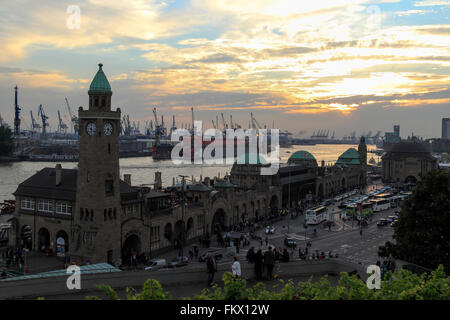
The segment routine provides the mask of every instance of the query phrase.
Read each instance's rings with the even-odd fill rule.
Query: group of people
[[[388,271],[389,271],[393,273],[396,269],[396,264],[395,260],[392,255],[390,253],[388,259],[384,259],[383,263],[382,263],[378,260],[376,263],[376,265],[380,267],[381,274],[381,278],[384,279],[384,277]]]
[[[212,286],[214,282],[214,276],[217,271],[217,262],[215,256],[216,255],[212,252],[209,256],[206,262],[206,268],[208,276],[208,287]],[[231,265],[231,271],[233,275],[233,277],[238,278],[242,277],[241,276],[241,266],[236,256],[233,256],[233,261]]]
[[[6,262],[6,267],[9,268],[12,266],[17,266],[19,272],[22,272],[25,261],[25,249],[19,247],[15,251],[12,247],[7,250],[3,251],[2,255],[2,259]]]
[[[273,271],[276,259],[275,258],[275,254],[273,249],[269,246],[266,252],[264,254],[260,248],[255,254],[255,248],[253,247],[248,251],[247,256],[247,260],[249,264],[254,264],[254,270],[257,280],[263,280],[263,272],[267,270],[267,279],[270,280],[273,278]]]

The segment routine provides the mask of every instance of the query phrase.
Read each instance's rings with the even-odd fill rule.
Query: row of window
[[[54,209],[54,202],[51,200],[38,200],[38,211],[41,212],[53,213]],[[71,203],[61,202],[56,202],[56,213],[59,214],[72,214],[72,207]],[[31,199],[22,199],[21,202],[21,209],[26,210],[34,210],[35,208],[35,200]]]

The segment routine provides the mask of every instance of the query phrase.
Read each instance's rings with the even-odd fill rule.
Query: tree
[[[291,280],[287,281],[279,280],[283,287],[276,291],[269,291],[263,283],[258,283],[249,288],[245,279],[233,277],[231,273],[224,273],[222,280],[224,284],[223,288],[215,286],[211,289],[206,289],[200,294],[183,300],[450,300],[450,278],[445,273],[442,264],[437,269],[429,274],[418,275],[406,270],[401,270],[393,274],[389,272],[389,276],[382,281],[380,289],[369,290],[366,283],[355,275],[351,276],[343,271],[336,286],[331,285],[326,275],[316,282],[308,281],[295,283]],[[153,279],[148,279],[144,285],[140,293],[131,288],[127,288],[126,300],[166,300],[170,298],[169,294],[164,292],[159,282]],[[110,286],[98,286],[105,294],[108,300],[119,300],[118,294]],[[89,296],[85,299],[94,300],[99,298],[95,296]]]
[[[11,154],[13,148],[12,139],[12,133],[10,129],[5,126],[1,125],[3,126],[0,126],[0,156],[6,156]]]
[[[450,173],[442,170],[434,170],[426,174],[418,184],[410,199],[404,202],[397,222],[394,229],[394,237],[396,243],[393,249],[394,256],[419,265],[425,267],[435,269],[439,264],[443,265],[446,272],[450,273]]]

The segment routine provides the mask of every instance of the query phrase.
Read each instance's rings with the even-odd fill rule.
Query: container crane
[[[67,97],[65,97],[66,104],[68,109],[71,122],[71,125],[73,129],[75,135],[78,135],[78,128],[79,121],[77,116],[73,114],[68,101]]]
[[[37,130],[41,129],[41,128],[40,124],[37,123],[33,116],[32,110],[30,110],[31,120],[31,124],[32,122],[31,128],[32,134],[36,133],[37,131]]]
[[[59,109],[57,112],[58,114],[58,118],[59,122],[58,127],[58,132],[65,135],[67,131],[68,127],[62,120]]]
[[[48,117],[49,116],[46,116],[43,109],[42,104],[39,107],[38,114],[41,118],[42,124],[42,135],[45,136],[46,134],[46,128],[49,124],[47,123]]]
[[[160,143],[161,128],[159,124],[157,115],[156,108],[153,108],[153,113],[155,121],[155,144],[157,147]]]
[[[232,116],[230,113],[230,128],[232,129],[236,128],[235,127],[233,124]]]
[[[223,113],[221,113],[222,120],[223,126],[223,127],[224,132],[227,128],[227,125],[225,121]]]
[[[21,121],[20,116],[20,111],[21,109],[18,104],[18,88],[16,84],[15,89],[15,109],[14,128],[14,134],[16,135],[20,135],[20,125]]]

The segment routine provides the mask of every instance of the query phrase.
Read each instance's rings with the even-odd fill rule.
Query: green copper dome
[[[235,162],[237,164],[249,164],[266,165],[267,163],[266,159],[261,155],[256,153],[247,153],[244,155],[239,156]]]
[[[336,163],[339,164],[350,164],[359,165],[360,163],[360,156],[359,152],[355,149],[354,148],[350,148],[344,152],[338,159]]]
[[[99,63],[99,69],[97,73],[92,81],[90,86],[89,91],[96,92],[111,92],[111,88],[109,83],[102,69],[103,64]]]
[[[297,151],[293,154],[290,156],[289,160],[315,160],[314,156],[309,152],[307,151],[303,151]]]

